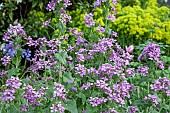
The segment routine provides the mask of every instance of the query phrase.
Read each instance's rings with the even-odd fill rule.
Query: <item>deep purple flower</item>
[[[6,71],[2,70],[0,73],[0,78],[2,78],[8,74],[8,71]]]
[[[22,52],[22,57],[25,58],[27,59],[25,60],[30,60],[31,55],[31,51],[29,50],[24,49],[23,54]]]
[[[157,65],[159,69],[163,70],[164,69],[164,65],[163,61],[157,60]]]
[[[22,111],[26,111],[24,112],[28,111],[28,106],[26,105],[22,105],[21,107],[20,105],[20,110]]]
[[[141,54],[139,55],[138,60],[140,60],[146,57],[147,56],[148,56],[150,60],[156,60],[156,62],[159,58],[161,53],[160,52],[160,46],[154,43],[151,42],[150,41],[146,47],[145,46]]]
[[[129,106],[128,108],[128,112],[131,113],[136,113],[138,110],[139,109],[135,106]]]
[[[139,66],[137,70],[138,73],[143,75],[146,76],[148,74],[149,68],[150,67],[144,66]]]
[[[13,57],[14,57],[15,53],[16,55],[16,50],[14,48],[13,44],[5,44],[5,46],[3,50],[3,53],[8,56]]]

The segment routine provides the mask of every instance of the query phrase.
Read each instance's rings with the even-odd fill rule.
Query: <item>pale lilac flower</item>
[[[2,91],[2,95],[0,97],[2,99],[2,103],[5,104],[6,104],[8,100],[11,101],[15,99],[14,93],[15,95],[15,89],[13,88],[9,88],[11,89],[6,89],[3,93]]]
[[[163,70],[164,69],[164,65],[163,61],[157,60],[157,65],[159,69]]]
[[[95,25],[95,21],[94,23],[92,16],[93,18],[93,14],[91,13],[89,14],[85,14],[84,18],[85,24],[88,26],[86,27],[94,26]]]
[[[169,90],[170,89],[168,89],[170,85],[170,81],[167,77],[163,77],[163,78],[160,77],[156,80],[155,80],[154,84],[152,84],[150,85],[152,90],[158,91],[161,90],[166,92],[167,94]]]
[[[126,52],[131,53],[133,52],[134,48],[133,44],[132,46],[131,44],[128,48],[126,45]]]
[[[102,98],[94,97],[95,98],[91,97],[90,97],[89,101],[90,103],[93,107],[96,106],[100,105],[101,104],[107,102],[107,99],[103,97]]]
[[[11,57],[9,56],[3,56],[5,57],[1,58],[2,64],[5,66],[7,66],[11,60]]]
[[[132,78],[135,74],[135,72],[134,68],[127,68],[126,71],[126,76],[132,76]]]
[[[84,90],[85,90],[89,89],[91,85],[94,85],[92,83],[88,82],[87,83],[82,85],[81,89]]]
[[[117,37],[118,37],[118,36],[117,32],[112,31],[111,34],[112,36]]]
[[[46,20],[48,21],[43,22],[43,27],[47,27],[50,23],[51,19]]]
[[[103,33],[104,31],[105,33],[105,29],[103,27],[99,26],[95,29],[98,31]]]
[[[46,8],[48,11],[52,11],[55,10],[56,4],[56,0],[53,0],[49,1],[49,2]]]
[[[15,89],[19,89],[22,84],[19,79],[18,77],[13,77],[13,76],[6,81],[6,86],[10,86],[10,87]]]
[[[80,75],[82,78],[85,74],[86,76],[86,70],[87,70],[84,65],[78,64],[77,64],[75,68],[75,74],[80,74]]]
[[[64,113],[65,109],[62,105],[60,100],[57,104],[52,104],[52,106],[50,108],[52,113],[55,112]]]
[[[109,14],[107,17],[108,21],[109,20],[115,21],[116,20],[116,16],[115,18],[114,14]]]
[[[8,71],[2,70],[0,73],[0,78],[2,78],[8,74]]]
[[[157,107],[158,103],[159,105],[158,101],[158,97],[155,95],[147,94],[149,95],[145,97],[144,100],[148,100],[153,102],[155,107]]]
[[[56,98],[57,97],[61,99],[66,100],[66,90],[63,85],[60,84],[56,82],[54,82],[55,88],[54,86],[54,90],[53,97]]]

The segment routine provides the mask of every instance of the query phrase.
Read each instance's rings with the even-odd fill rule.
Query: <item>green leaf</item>
[[[92,107],[92,106],[88,104],[86,107],[86,113],[97,113],[98,108],[96,107]]]
[[[9,15],[10,19],[13,20],[13,12],[11,11],[10,10]]]
[[[86,101],[86,96],[82,93],[80,93],[76,95],[78,97],[82,99],[82,100],[83,105]]]
[[[32,8],[33,8],[37,5],[38,1],[39,0],[34,0],[32,3]]]
[[[8,78],[9,78],[14,75],[17,75],[19,73],[20,69],[18,68],[13,68],[9,70],[8,73]]]
[[[43,2],[40,2],[39,5],[39,6],[42,11],[43,6]]]
[[[72,113],[78,113],[77,106],[76,105],[76,101],[74,100],[70,101],[67,102],[67,103],[63,105],[66,109]]]
[[[66,58],[64,53],[58,54],[60,53],[56,53],[55,56],[59,61],[60,62],[64,65],[66,65]]]

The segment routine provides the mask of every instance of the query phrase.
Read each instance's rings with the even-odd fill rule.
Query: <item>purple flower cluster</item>
[[[57,104],[52,104],[52,106],[50,108],[52,113],[55,112],[64,113],[65,109],[62,105],[60,100]]]
[[[82,85],[81,89],[84,90],[86,90],[90,88],[91,85],[92,87],[93,83],[87,82],[87,83]]]
[[[87,26],[88,27],[96,25],[95,24],[94,20],[93,19],[93,14],[91,13],[89,14],[85,14],[84,19],[85,23]]]
[[[22,54],[22,57],[25,58],[27,59],[25,60],[30,60],[31,55],[31,51],[29,50],[25,50],[25,48]]]
[[[78,74],[82,77],[87,74],[86,73],[87,70],[84,65],[78,64],[77,64],[75,68],[75,74]]]
[[[145,77],[148,73],[149,67],[145,66],[139,66],[137,70],[138,73],[144,75]]]
[[[16,49],[15,51],[14,46],[11,42],[10,44],[5,44],[5,47],[3,49],[3,53],[8,56],[13,57],[14,57],[15,53],[16,55]]]
[[[13,76],[6,81],[6,86],[10,87],[8,88],[10,89],[6,89],[3,93],[2,91],[2,96],[0,98],[2,99],[2,103],[5,104],[6,104],[9,99],[11,101],[15,99],[14,93],[15,95],[15,89],[19,89],[22,84],[19,79],[18,77],[13,77]]]
[[[156,80],[155,80],[154,84],[152,84],[150,85],[152,90],[158,91],[161,90],[166,92],[167,96],[170,96],[170,90],[169,89],[170,85],[170,81],[167,77],[163,77],[163,78],[160,77]]]
[[[23,93],[23,97],[27,100],[29,104],[39,106],[40,104],[39,100],[38,102],[37,100],[41,98],[43,98],[41,97],[45,94],[43,90],[41,89],[38,91],[36,91],[31,85],[27,85],[25,83],[23,89],[26,90],[24,94]]]
[[[103,27],[99,26],[95,29],[98,31],[104,33],[105,31],[105,29]]]
[[[153,102],[155,107],[157,107],[158,103],[159,105],[158,101],[158,97],[156,95],[152,95],[148,94],[149,95],[144,98],[144,100],[147,100]]]
[[[138,58],[138,60],[140,60],[147,56],[148,56],[150,60],[156,60],[156,62],[159,58],[161,53],[160,52],[160,46],[154,43],[151,42],[150,41],[146,47],[145,46],[142,52]]]
[[[139,109],[135,106],[129,106],[128,108],[128,112],[131,113],[136,113],[138,110]]]
[[[91,97],[90,97],[89,101],[90,103],[93,107],[96,106],[100,105],[101,104],[107,102],[107,99],[103,97],[102,98],[94,97],[95,98]]]
[[[60,10],[60,17],[62,18],[59,19],[61,22],[66,24],[66,23],[71,21],[71,15],[70,17],[62,7]]]
[[[54,87],[55,85],[54,90],[53,97],[56,98],[57,97],[61,99],[66,100],[66,93],[65,95],[66,91],[66,90],[63,85],[60,84],[56,82],[54,82]]]
[[[94,8],[96,8],[100,6],[102,2],[106,2],[108,0],[97,0],[94,4]]]
[[[8,30],[5,34],[3,38],[3,40],[9,42],[12,36],[13,37],[19,36],[25,38],[26,37],[26,33],[23,29],[23,25],[22,27],[21,24],[19,24],[15,26],[12,26],[10,23],[10,28]]]
[[[108,21],[109,20],[115,21],[116,20],[116,16],[115,18],[114,14],[109,14],[107,17]]]
[[[134,77],[135,73],[135,72],[134,68],[127,68],[126,71],[126,76],[130,76]]]
[[[120,113],[118,112],[117,112],[113,107],[111,110],[110,108],[110,113]]]
[[[122,81],[122,83],[116,84],[113,85],[114,93],[109,94],[110,99],[117,100],[115,101],[121,104],[125,104],[125,101],[122,99],[126,97],[129,98],[130,98],[130,96],[129,92],[133,89],[134,85],[132,84],[130,84],[126,81]]]

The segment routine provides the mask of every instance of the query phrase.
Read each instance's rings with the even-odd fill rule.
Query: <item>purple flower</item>
[[[69,0],[64,0],[64,6],[67,7],[71,5],[72,5],[71,1]]]
[[[152,90],[159,91],[160,90],[165,91],[168,95],[169,93],[168,94],[169,90],[170,89],[168,89],[170,85],[170,80],[166,77],[162,77],[164,78],[159,77],[159,79],[155,80],[154,84],[152,84],[150,85]]]
[[[77,64],[75,68],[75,74],[80,74],[80,75],[82,78],[85,74],[86,76],[86,71],[87,69],[83,66],[85,65]]]
[[[157,65],[159,68],[159,69],[163,70],[164,68],[164,63],[161,61],[157,60]]]
[[[103,97],[102,98],[94,97],[95,98],[91,97],[90,97],[89,101],[92,106],[95,107],[93,106],[98,106],[100,104],[107,102],[107,99]]]
[[[108,21],[109,20],[115,21],[116,19],[116,18],[113,14],[109,14],[107,17]]]
[[[94,23],[92,16],[93,18],[93,14],[91,13],[89,14],[85,14],[84,18],[85,24],[88,26],[86,27],[94,26],[95,25],[95,21]]]
[[[5,44],[5,46],[3,50],[3,53],[8,56],[13,57],[14,57],[15,53],[16,55],[16,50],[14,49],[13,44]]]
[[[150,60],[156,60],[157,61],[160,56],[161,52],[160,54],[160,46],[154,43],[151,42],[150,41],[146,47],[145,46],[141,54],[139,55],[138,60],[140,60],[147,56],[148,56]]]
[[[136,113],[138,110],[139,109],[135,106],[129,106],[128,109],[129,107],[128,112],[131,113]]]
[[[52,104],[52,106],[50,108],[52,113],[55,112],[57,112],[64,113],[65,109],[62,105],[60,100],[57,104]]]
[[[132,78],[135,74],[135,72],[134,68],[127,68],[126,71],[126,75],[128,76],[132,76]]]
[[[84,83],[81,88],[82,90],[86,90],[90,88],[91,85],[93,85],[93,83],[87,82],[86,85]]]
[[[44,22],[43,23],[43,27],[47,27],[50,23],[51,19],[48,20]]]
[[[111,34],[112,36],[117,37],[118,37],[118,36],[117,32],[112,31]]]
[[[158,103],[159,105],[158,101],[158,97],[156,95],[152,95],[148,94],[149,95],[145,97],[144,100],[148,100],[153,102],[155,107],[157,107]]]
[[[110,113],[120,113],[118,112],[117,112],[113,107],[110,111]]]
[[[144,75],[145,77],[148,73],[149,67],[145,66],[139,66],[137,70],[138,73]]]
[[[105,33],[105,29],[103,27],[99,26],[95,29],[98,31],[103,33],[104,31]]]
[[[10,87],[15,89],[19,89],[22,84],[19,79],[18,77],[13,77],[13,76],[6,81],[6,86],[10,86]]]
[[[25,58],[27,59],[25,60],[30,60],[31,55],[31,51],[29,50],[25,50],[25,48],[22,54],[22,57]]]
[[[22,111],[26,111],[24,112],[28,111],[28,106],[26,105],[22,105],[21,107],[20,105],[20,110]]]
[[[6,89],[3,93],[2,91],[2,96],[0,96],[1,100],[2,98],[2,103],[5,104],[6,104],[6,103],[9,99],[11,101],[15,99],[14,93],[15,95],[15,89],[13,88],[9,88],[11,89]]]
[[[115,5],[118,3],[117,0],[112,0],[112,3]]]
[[[58,83],[54,82],[54,87],[55,85],[54,90],[53,97],[56,98],[57,97],[61,99],[66,100],[66,93],[65,95],[66,91],[66,90],[63,85],[62,85]]]
[[[0,74],[0,78],[2,78],[8,74],[8,71],[6,71],[2,70]]]
[[[11,60],[11,57],[9,56],[3,56],[5,57],[1,58],[2,64],[5,66],[7,66]]]
[[[56,0],[53,0],[49,1],[49,2],[46,8],[48,11],[52,11],[55,10],[56,4]]]

